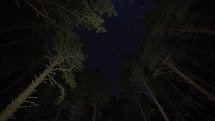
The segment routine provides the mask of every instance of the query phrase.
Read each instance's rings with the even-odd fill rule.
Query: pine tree
[[[64,73],[68,73],[72,74],[75,70],[80,70],[82,67],[81,62],[83,61],[84,57],[80,50],[81,45],[77,39],[77,38],[73,33],[69,34],[65,34],[60,32],[61,33],[58,33],[59,44],[47,57],[50,63],[42,73],[34,80],[32,80],[32,83],[16,98],[0,113],[0,121],[7,121],[16,111],[28,98],[35,89],[43,82],[47,79],[52,83],[56,85],[60,88],[61,94],[59,97],[59,102],[63,100],[65,94],[64,89],[57,81],[53,78],[56,72],[59,71],[64,74]],[[75,77],[71,76],[69,78],[64,75],[62,76],[66,78],[66,82],[68,82],[73,89],[75,87],[75,83],[74,78]]]
[[[174,63],[172,58],[171,57],[170,52],[169,54],[167,50],[165,50],[165,46],[159,42],[160,41],[155,39],[151,39],[149,40],[145,40],[144,44],[142,46],[142,59],[145,63],[146,61],[147,66],[154,76],[155,77],[161,74],[168,73],[174,73],[184,80],[185,82],[189,84],[197,90],[206,96],[208,100],[215,101],[215,96],[213,95],[190,78],[181,71],[180,70]]]

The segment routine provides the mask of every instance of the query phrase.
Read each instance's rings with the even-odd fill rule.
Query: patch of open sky
[[[87,55],[86,61],[84,63],[85,68],[91,69],[98,68],[102,70],[105,74],[108,80],[110,81],[109,85],[112,94],[116,94],[116,88],[118,80],[118,75],[121,67],[122,67],[124,59],[124,53],[130,53],[137,56],[137,49],[136,49],[138,41],[143,38],[144,34],[142,24],[144,16],[151,10],[152,10],[157,0],[115,0],[113,3],[117,11],[117,16],[109,18],[105,17],[105,25],[104,25],[108,32],[102,34],[98,34],[94,31],[82,30],[78,30],[77,32],[80,37],[83,44],[84,44],[83,49],[85,55]]]

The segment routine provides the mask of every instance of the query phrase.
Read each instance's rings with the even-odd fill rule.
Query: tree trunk
[[[92,121],[96,121],[96,104],[97,103],[93,104],[93,116]]]
[[[4,109],[0,114],[0,121],[7,121],[10,117],[11,116],[14,114],[21,104],[23,104],[25,101],[37,87],[39,85],[43,82],[47,75],[51,73],[54,67],[58,65],[60,63],[59,59],[56,59],[51,65],[46,68],[42,74],[40,74],[40,76],[33,81],[32,82],[16,99],[5,108]]]
[[[132,73],[136,74],[139,79],[140,82],[143,82],[143,84],[147,90],[148,90],[150,95],[151,95],[153,100],[161,113],[165,121],[170,121],[168,117],[160,104],[156,98],[153,92],[152,91],[144,78],[144,74],[143,76],[144,73],[142,69],[141,70],[140,66],[135,64],[134,67],[134,72]]]
[[[83,113],[84,109],[83,103],[84,101],[84,96],[80,93],[81,98],[80,99],[79,101],[78,99],[78,105],[77,103],[78,107],[78,112],[77,117],[77,121],[81,121],[81,117]]]
[[[176,91],[182,98],[184,101],[185,99],[185,97],[181,92],[172,82],[167,79],[166,79],[172,86]],[[185,117],[187,117],[183,114],[183,110],[182,112],[180,108],[178,108],[170,99],[169,100],[167,96],[165,96],[166,98],[170,103],[170,105],[171,103],[173,107],[178,110],[177,113],[178,111]],[[195,111],[204,118],[204,120],[206,121],[209,119],[205,119],[205,117],[201,112],[200,114],[200,112],[196,107],[192,105],[192,107],[194,110]],[[194,120],[198,120],[196,118],[192,116],[193,121]]]
[[[141,118],[141,114],[139,112],[139,108],[137,104],[138,103],[135,103],[135,107],[138,118],[139,121],[145,121]]]
[[[172,31],[180,32],[189,33],[199,33],[206,34],[210,34],[214,35],[215,34],[215,30],[206,29],[202,28],[195,27],[183,26],[175,25],[174,27],[170,27],[169,30]]]
[[[136,94],[134,94],[135,96],[136,101],[138,105],[138,107],[141,112],[142,119],[145,121],[148,121],[145,114],[141,104],[139,100],[139,99]]]
[[[165,66],[166,65],[172,70],[179,76],[189,84],[192,86],[207,97],[208,99],[209,100],[215,102],[215,96],[210,93],[199,85],[194,81],[184,74],[176,67],[175,66],[170,64],[166,61],[164,61]]]
[[[177,114],[178,113],[181,114],[185,119],[186,117],[180,109],[173,103],[171,99],[169,99],[169,98],[165,93],[164,95],[165,97],[175,110]]]
[[[163,108],[160,104],[156,98],[154,94],[151,90],[147,83],[145,82],[144,81],[144,85],[147,89],[151,95],[153,100],[158,108],[162,115],[165,120],[166,121],[170,121],[168,117],[163,109]]]
[[[170,80],[166,79],[168,83],[172,86],[175,91],[184,99],[184,95],[183,94],[174,83],[173,84]],[[166,78],[166,77],[165,76],[165,78]]]

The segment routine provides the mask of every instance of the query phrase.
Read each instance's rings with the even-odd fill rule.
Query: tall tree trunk
[[[169,99],[169,98],[165,93],[164,95],[165,97],[175,110],[177,112],[175,113],[181,114],[185,119],[186,117],[180,109],[173,103],[171,99]]]
[[[213,95],[203,88],[198,84],[187,76],[180,71],[175,65],[171,64],[168,62],[164,60],[163,63],[169,67],[170,69],[174,71],[174,73],[175,73],[189,84],[203,94],[208,98],[208,100],[215,102],[215,96]]]
[[[147,89],[152,97],[153,100],[158,108],[162,115],[165,120],[166,121],[170,121],[168,117],[163,109],[163,108],[160,104],[156,98],[154,94],[151,90],[147,83],[144,81],[144,85]]]
[[[166,79],[167,81],[173,88],[183,99],[185,98],[183,94],[174,83],[173,84],[170,80]],[[165,76],[165,78],[166,78],[166,77]]]
[[[139,121],[144,121],[142,118],[140,113],[139,112],[139,108],[137,103],[135,103],[136,106],[135,107],[138,118]]]
[[[95,104],[97,103],[93,104],[93,114],[92,121],[96,121],[96,111],[97,105]]]
[[[146,81],[146,79],[145,79],[143,74],[144,74],[143,70],[140,68],[141,66],[137,64],[135,64],[133,68],[133,74],[134,74],[139,78],[139,82],[142,82],[145,87],[149,92],[149,93],[152,97],[153,100],[161,113],[165,121],[170,121],[167,115],[163,109],[163,108],[160,104],[156,98],[154,94],[150,88]]]
[[[173,25],[173,27],[170,27],[169,30],[172,31],[180,32],[189,33],[199,33],[206,34],[210,34],[214,35],[215,34],[215,30],[205,29],[205,28],[191,27],[187,26]]]
[[[172,82],[167,79],[166,79],[176,91],[181,97],[184,101],[185,99],[185,97],[182,93],[178,88],[178,87],[175,86]],[[193,109],[194,109],[194,112],[195,110],[198,114],[199,115],[203,117],[205,121],[209,120],[207,119],[206,119],[204,115],[201,113],[200,112],[195,106],[192,105],[194,104],[191,104]],[[174,107],[185,117],[187,116],[183,115],[183,111],[181,111],[181,109],[176,106],[170,99],[166,99],[169,100],[170,104],[174,105],[172,106]],[[198,120],[196,118],[192,116],[193,121],[194,120]],[[169,98],[167,96],[164,97]]]
[[[146,117],[145,113],[143,109],[139,99],[137,95],[135,94],[134,94],[136,101],[138,105],[138,107],[141,112],[142,119],[145,121],[148,121]]]
[[[37,87],[37,86],[41,84],[47,76],[48,75],[52,72],[53,68],[58,65],[61,61],[58,60],[60,59],[55,59],[51,64],[51,65],[46,68],[42,74],[39,74],[41,75],[34,80],[36,81],[32,81],[32,82],[18,97],[14,100],[5,108],[4,109],[0,114],[0,121],[7,121],[10,117],[11,116],[14,114],[21,104],[23,104],[25,101]]]
[[[81,121],[81,117],[83,113],[84,109],[83,103],[84,101],[84,96],[80,93],[81,98],[80,99],[79,101],[78,99],[78,105],[77,103],[78,107],[78,112],[77,117],[77,121]]]

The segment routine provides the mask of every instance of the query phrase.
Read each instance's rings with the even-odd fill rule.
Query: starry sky
[[[82,43],[84,44],[83,49],[84,52],[87,57],[84,63],[85,68],[91,69],[98,68],[102,70],[105,74],[107,79],[111,81],[110,86],[114,92],[117,84],[119,71],[123,64],[124,58],[124,53],[130,53],[137,56],[137,51],[136,49],[137,43],[144,35],[142,26],[142,22],[144,17],[149,11],[153,9],[155,5],[157,0],[114,0],[113,3],[117,11],[117,16],[110,18],[105,17],[105,27],[108,31],[106,33],[98,34],[94,32],[96,31],[78,30],[77,32],[80,36]]]

